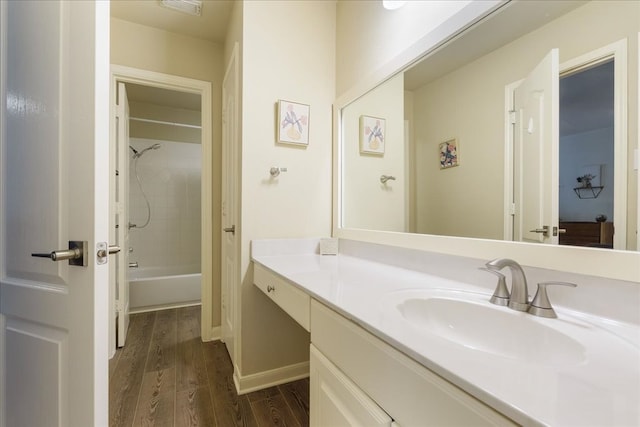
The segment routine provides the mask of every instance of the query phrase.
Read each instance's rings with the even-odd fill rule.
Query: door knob
[[[235,235],[235,225],[233,225],[230,227],[223,228],[224,233],[225,232],[229,232]]]
[[[534,230],[529,230],[529,232],[541,234],[548,237],[549,233],[549,227],[547,226],[543,226],[542,228],[532,229]]]
[[[58,250],[47,253],[32,253],[32,257],[48,258],[54,261],[58,261],[69,260],[69,265],[80,266],[87,266],[86,248],[89,243],[85,241],[69,241],[69,249],[63,250]]]

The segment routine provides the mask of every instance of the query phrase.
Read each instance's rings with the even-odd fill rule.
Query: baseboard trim
[[[216,327],[212,327],[206,337],[202,337],[203,341],[207,342],[208,341],[212,341],[221,340],[221,326],[214,326]]]
[[[309,361],[305,361],[300,363],[244,376],[240,373],[237,365],[234,365],[234,372],[233,377],[238,395],[244,394],[274,386],[285,383],[309,377]]]

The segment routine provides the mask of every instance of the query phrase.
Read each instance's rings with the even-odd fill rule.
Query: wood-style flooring
[[[232,377],[233,368],[224,344],[219,341],[202,343],[200,336],[200,306],[136,314],[131,316],[127,342],[110,361],[109,419],[111,427],[122,426],[205,426],[209,427],[256,426],[288,426],[303,427],[309,425],[309,380],[305,379],[240,396],[236,392]]]

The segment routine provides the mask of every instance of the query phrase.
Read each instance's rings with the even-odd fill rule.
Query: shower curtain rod
[[[197,125],[193,125],[180,123],[165,121],[149,119],[133,117],[129,117],[130,120],[135,121],[150,123],[167,125],[197,129],[202,129],[202,126]]]

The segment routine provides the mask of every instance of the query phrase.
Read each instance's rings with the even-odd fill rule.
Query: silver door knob
[[[80,266],[87,266],[86,248],[89,243],[85,241],[69,241],[69,249],[63,250],[57,250],[46,253],[32,253],[32,257],[48,258],[53,261],[58,261],[69,260],[69,265]]]
[[[543,226],[542,228],[532,229],[534,230],[529,230],[529,232],[541,234],[548,237],[549,233],[549,227],[547,226]]]
[[[230,227],[223,228],[224,233],[225,232],[229,232],[235,235],[235,225],[233,225]]]

